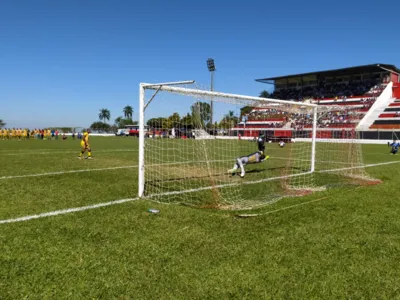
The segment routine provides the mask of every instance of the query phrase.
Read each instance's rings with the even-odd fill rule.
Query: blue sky
[[[122,109],[126,104],[133,105],[137,119],[138,101],[138,86],[140,82],[158,82],[195,79],[200,86],[209,86],[209,74],[206,67],[207,57],[213,57],[216,63],[215,90],[257,96],[261,90],[270,86],[255,82],[256,78],[374,63],[388,63],[400,66],[400,48],[399,29],[396,17],[400,8],[400,1],[383,4],[373,1],[264,1],[195,1],[91,1],[61,0],[0,1],[0,117],[12,127],[87,126],[98,119],[98,112],[101,107],[110,109],[113,120],[122,114]],[[151,112],[162,116],[167,112],[159,105]]]

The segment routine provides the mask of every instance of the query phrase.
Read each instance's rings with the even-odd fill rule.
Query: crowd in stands
[[[373,105],[376,100],[376,98],[364,98],[366,99],[362,99],[361,102],[363,106],[362,108],[364,109],[368,109]]]
[[[250,121],[264,121],[261,126],[264,128],[282,128],[285,124],[290,123],[290,128],[297,130],[301,130],[305,128],[311,128],[313,120],[311,114],[295,113],[284,112],[277,109],[263,109],[261,110],[254,110],[248,114],[247,122]],[[321,128],[337,127],[337,125],[350,125],[362,119],[363,114],[359,107],[348,107],[347,109],[341,110],[334,110],[321,114],[318,119],[318,127]],[[372,105],[374,99],[370,99],[365,101],[364,107],[368,105]],[[247,123],[246,128],[256,127],[260,127],[260,123],[257,125]]]
[[[319,117],[317,123],[318,128],[322,128],[337,127],[337,125],[346,125],[355,124],[363,118],[363,115],[359,113],[359,111],[355,108],[351,109],[347,109],[342,111],[330,111],[320,116]],[[303,115],[295,114],[291,116],[291,128],[296,130],[300,130],[311,127],[313,122],[311,115]]]
[[[15,140],[24,140],[22,139],[28,140],[32,139],[45,140],[57,140],[60,138],[64,140],[67,139],[66,135],[58,130],[54,129],[35,129],[29,130],[31,129],[13,128],[4,128],[0,130],[0,138],[4,140],[8,139],[10,140],[14,139]],[[81,139],[82,137],[81,133],[76,134],[74,132],[72,135],[73,140],[76,138]]]
[[[343,109],[327,112],[318,118],[318,128],[341,127],[351,127],[356,125],[363,117],[366,111],[368,111],[385,88],[386,80],[376,80],[371,80],[329,83],[322,81],[318,85],[311,87],[304,87],[301,89],[281,89],[273,93],[270,97],[280,99],[302,101],[309,99],[315,103],[322,104],[319,102],[328,99],[341,102],[337,105],[343,105],[348,99],[348,97],[358,97],[362,98],[355,102],[349,103],[348,109]],[[247,121],[265,121],[261,124],[263,128],[281,128],[286,125],[293,129],[298,130],[312,127],[312,116],[308,114],[291,113],[272,108],[254,110],[247,115]],[[326,104],[336,104],[334,102]]]
[[[260,110],[254,110],[247,115],[248,118],[247,121],[261,121],[267,119],[286,119],[287,122],[287,118],[288,114],[289,113],[275,109],[264,109]]]
[[[316,99],[337,98],[345,99],[345,97],[349,97],[367,95],[373,96],[383,91],[384,87],[385,87],[379,79],[374,80],[354,81],[346,82],[328,83],[324,81],[319,82],[316,86],[306,86],[302,88],[290,88],[278,90],[272,93],[270,97],[276,99],[289,100],[302,101],[306,99]]]

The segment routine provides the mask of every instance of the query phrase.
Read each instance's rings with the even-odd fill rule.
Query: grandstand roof
[[[259,79],[255,79],[258,82],[268,83],[268,81],[304,76],[314,75],[337,76],[351,75],[355,73],[364,73],[375,72],[383,70],[389,71],[400,74],[400,69],[393,65],[387,64],[371,64],[369,65],[357,66],[346,68],[337,69],[321,71],[304,73],[282,76]]]

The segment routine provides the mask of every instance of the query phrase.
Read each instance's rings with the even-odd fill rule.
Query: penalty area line
[[[115,170],[122,169],[126,169],[138,167],[138,165],[131,165],[129,166],[125,166],[113,167],[105,168],[87,169],[75,170],[65,171],[61,171],[42,173],[32,174],[18,175],[6,176],[0,177],[0,180],[12,179],[21,178],[38,177],[45,176],[60,175],[76,173],[93,172],[98,171]]]
[[[331,169],[325,170],[321,170],[315,171],[318,173],[325,173],[341,171],[349,170],[354,169],[359,169],[364,168],[375,167],[385,165],[396,164],[400,163],[400,161],[392,161],[390,162],[384,162],[373,164],[367,164],[359,166],[348,167],[344,168]]]
[[[34,219],[38,219],[53,216],[62,215],[83,211],[99,208],[113,205],[125,203],[139,200],[138,196],[137,198],[130,198],[118,200],[91,205],[85,206],[66,209],[58,210],[34,215],[30,215],[17,218],[10,219],[0,220],[0,224],[14,223],[19,222],[29,221]]]

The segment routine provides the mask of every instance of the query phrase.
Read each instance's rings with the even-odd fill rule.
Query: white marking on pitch
[[[80,207],[66,209],[53,211],[39,214],[35,215],[30,215],[17,218],[10,219],[0,220],[0,224],[13,223],[27,221],[52,216],[61,215],[103,207],[118,204],[139,200],[139,198],[127,198],[129,199],[124,199]],[[180,191],[167,192],[158,194],[151,195],[147,197],[143,197],[143,200],[150,199],[153,197],[158,196],[158,197],[189,193],[212,189],[225,187],[243,184],[247,185],[287,178],[301,176],[313,173],[311,172],[304,173],[290,175],[270,178],[269,178],[248,182],[234,183],[224,184],[213,186],[204,187],[195,189]],[[330,172],[346,170],[359,168],[370,167],[400,163],[400,161],[396,161],[394,162],[389,162],[374,164],[369,164],[362,166],[357,167],[341,168],[339,169],[316,171],[321,173],[326,172]],[[304,204],[312,202],[319,201],[318,200],[312,200]],[[299,204],[287,208],[303,205],[303,204]],[[287,209],[285,208],[277,210],[277,211]],[[275,211],[272,211],[267,213],[267,214],[275,212]]]
[[[66,150],[66,151],[58,149],[48,149],[48,151],[43,151],[43,148],[40,152],[32,151],[8,153],[0,154],[3,156],[16,156],[37,155],[41,155],[64,154],[79,153],[79,148],[78,151]],[[94,152],[97,153],[101,153],[120,152],[138,152],[138,150],[136,149],[111,149],[109,150],[99,150]]]
[[[315,172],[321,173],[332,172],[348,170],[352,169],[356,169],[372,167],[384,165],[387,165],[400,163],[400,161],[393,161],[391,162],[385,162],[373,164],[367,164],[359,166],[343,168],[332,169],[326,170],[321,170]]]
[[[51,176],[78,173],[92,172],[113,170],[124,169],[129,169],[138,167],[138,165],[129,165],[127,166],[122,166],[101,168],[87,169],[74,170],[64,171],[58,171],[42,173],[29,174],[4,176],[0,177],[0,180],[6,180],[13,179],[34,177]],[[400,161],[396,161],[394,162],[387,162],[369,165],[362,165],[354,167],[342,168],[317,171],[318,172],[330,172],[360,168],[372,166],[376,166],[396,163],[400,163]],[[192,162],[194,161],[186,161],[182,162],[176,162],[168,163],[152,164],[148,166],[163,166],[185,164],[198,163],[202,163],[206,161]],[[309,162],[309,160],[305,160],[292,158],[276,157],[270,157],[270,159],[294,160],[295,161],[304,161]],[[315,161],[318,163],[346,164],[348,163],[340,163],[328,161]],[[227,162],[232,160],[213,160],[212,163],[219,162]]]
[[[139,199],[140,198],[127,198],[129,199],[124,199],[107,202],[101,203],[96,204],[87,206],[71,208],[43,213],[38,214],[34,215],[30,215],[17,218],[10,219],[0,220],[0,224],[13,223],[26,221],[53,216],[62,215],[93,209],[119,204],[135,201]]]
[[[12,179],[21,178],[37,177],[46,176],[61,175],[75,173],[91,172],[98,171],[114,170],[121,169],[125,169],[139,167],[136,165],[133,165],[129,166],[110,167],[106,168],[88,169],[75,170],[50,172],[44,173],[30,174],[20,175],[6,176],[0,177],[0,180]]]

